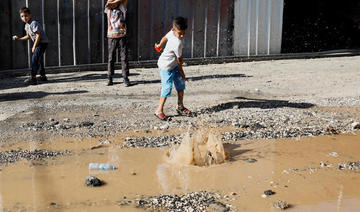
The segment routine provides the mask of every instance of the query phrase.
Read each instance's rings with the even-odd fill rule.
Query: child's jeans
[[[35,50],[32,56],[32,68],[31,75],[32,77],[36,77],[38,70],[41,76],[45,76],[44,59],[44,54],[48,44],[46,43],[39,43],[38,46],[35,47]]]
[[[116,58],[116,51],[120,46],[120,52],[122,68],[122,75],[124,80],[128,80],[129,72],[128,64],[127,51],[127,44],[126,37],[121,37],[123,38],[108,38],[108,51],[109,49],[108,56],[108,78],[113,77],[114,73],[114,66]]]
[[[185,80],[181,78],[178,65],[173,70],[167,71],[169,70],[163,70],[159,68],[159,71],[161,79],[161,97],[169,97],[171,94],[172,88],[172,84],[174,83],[176,90],[185,90]]]

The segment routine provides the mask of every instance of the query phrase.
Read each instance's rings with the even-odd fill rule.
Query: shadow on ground
[[[229,158],[227,159],[231,160],[229,161],[234,160],[239,156],[247,152],[251,152],[253,150],[249,149],[240,149],[241,145],[237,144],[225,143],[224,146],[224,150],[229,154]]]
[[[74,76],[79,74],[77,73],[73,73],[65,76],[61,76],[51,75],[47,82],[43,82],[39,81],[38,80],[39,84],[48,84],[70,82],[86,81],[90,81],[103,80],[105,85],[107,80],[107,75],[106,73],[102,74],[90,74],[82,76]],[[12,78],[4,79],[0,81],[0,90],[4,90],[8,89],[25,87],[29,86],[24,83],[24,78],[16,77],[18,78]],[[122,78],[122,74],[115,74],[113,78],[118,79]],[[138,73],[130,73],[130,79],[132,78],[131,77],[139,75]]]
[[[39,91],[31,92],[23,92],[0,94],[0,102],[11,101],[21,100],[32,99],[37,99],[45,97],[51,95],[66,95],[81,94],[86,93],[89,91],[81,90],[79,91],[72,91],[55,93]]]
[[[187,78],[188,81],[196,81],[209,79],[234,78],[243,78],[252,77],[254,76],[250,76],[243,74],[227,74],[229,75],[223,74],[217,74],[215,75],[208,75],[204,76],[192,77]],[[132,81],[132,84],[136,85],[137,84],[146,84],[161,83],[161,80],[159,79],[157,80],[151,80],[145,81],[147,80],[141,81]]]
[[[305,103],[301,102],[299,103],[291,102],[284,100],[275,100],[257,99],[253,99],[242,97],[236,97],[236,99],[243,100],[245,101],[235,101],[224,103],[214,106],[206,108],[201,110],[201,113],[216,112],[218,112],[230,109],[237,108],[239,109],[244,108],[254,108],[267,109],[282,108],[286,107],[291,108],[305,109],[313,107],[317,105],[310,103]]]

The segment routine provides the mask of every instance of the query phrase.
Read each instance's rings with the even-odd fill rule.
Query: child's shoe
[[[30,85],[37,85],[38,84],[37,81],[36,77],[30,77],[24,81],[25,84]]]
[[[111,76],[108,80],[107,86],[112,86],[113,84],[113,78]]]
[[[43,81],[44,82],[49,80],[47,79],[46,75],[42,75],[44,76],[40,76],[39,80],[40,78],[40,81]]]
[[[129,79],[124,79],[124,85],[125,87],[129,87],[130,86],[130,82]]]

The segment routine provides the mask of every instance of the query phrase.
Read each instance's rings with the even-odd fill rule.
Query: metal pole
[[[218,0],[218,4],[217,17],[217,44],[216,55],[218,58],[219,54],[219,50],[220,46],[219,48],[220,42],[220,20],[221,16],[220,18],[221,13],[220,15],[221,11],[220,13],[221,9],[221,0]]]
[[[58,65],[60,66],[62,65],[61,60],[61,31],[60,16],[60,0],[57,0],[57,12],[58,28]]]
[[[75,1],[77,0],[73,0],[73,65],[77,65],[76,58],[76,35],[75,37],[76,33],[76,20],[75,16],[76,14]]]

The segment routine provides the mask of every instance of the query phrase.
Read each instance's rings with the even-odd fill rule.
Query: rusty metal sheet
[[[59,11],[60,33],[59,32],[60,38],[60,59],[61,65],[73,65],[74,61],[73,46],[73,8],[73,4],[72,0],[59,0],[59,6],[60,4]]]
[[[44,24],[46,33],[49,39],[49,43],[46,51],[45,62],[46,66],[58,66],[59,64],[58,58],[59,60],[58,52],[59,54],[58,47],[58,27],[57,12],[58,14],[57,5],[57,0],[45,0],[44,3],[44,12],[45,10],[44,19]]]
[[[12,46],[15,41],[12,41],[12,34],[11,25],[9,24],[11,20],[10,5],[10,1],[0,1],[0,25],[2,26],[2,30],[0,32],[0,38],[1,42],[0,44],[1,48],[0,55],[0,70],[4,70],[11,69],[12,67]],[[16,17],[19,18],[19,16]]]
[[[29,61],[28,46],[27,42],[21,41],[15,41],[17,42],[12,42],[12,68],[15,69],[21,69],[30,67]],[[21,21],[19,14],[19,9],[25,6],[27,1],[23,0],[18,0],[16,1],[11,1],[11,22],[10,20],[11,30],[12,34],[21,37],[26,35],[24,28],[25,24]]]

